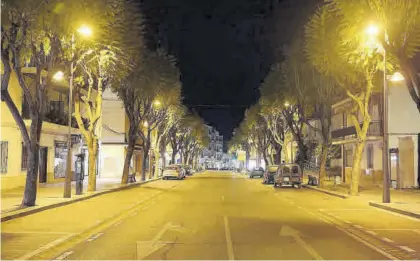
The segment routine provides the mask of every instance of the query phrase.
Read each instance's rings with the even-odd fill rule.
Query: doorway
[[[48,151],[48,147],[42,147],[40,148],[39,159],[39,183],[46,183],[47,181],[47,165]]]

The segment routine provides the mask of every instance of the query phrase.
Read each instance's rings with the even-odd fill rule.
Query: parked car
[[[252,170],[251,171],[249,174],[249,178],[253,178],[256,177],[254,176],[263,177],[264,173],[264,169],[260,167],[259,168],[255,168]]]
[[[182,166],[185,171],[185,175],[187,176],[191,176],[193,172],[191,166],[189,165],[182,165]]]
[[[299,165],[297,164],[283,164],[285,165],[280,165],[275,176],[274,181],[274,187],[278,187],[277,186],[281,187],[285,185],[290,185],[293,187],[298,186],[296,187],[301,188],[301,186],[303,179],[303,173]]]
[[[184,179],[185,177],[185,172],[181,166],[182,165],[170,165],[165,168],[163,172],[163,179]]]
[[[280,165],[269,165],[264,173],[263,180],[263,184],[269,184],[274,183],[274,177],[276,174],[277,170],[279,166]]]

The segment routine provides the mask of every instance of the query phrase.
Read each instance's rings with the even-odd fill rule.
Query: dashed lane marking
[[[361,229],[365,229],[360,225],[354,225],[354,227]]]
[[[90,242],[98,238],[104,234],[105,233],[101,232],[89,238],[87,241]]]
[[[74,251],[69,251],[65,252],[61,255],[54,260],[63,260],[72,254]]]
[[[404,215],[390,211],[383,209],[374,207],[372,208],[376,210],[376,211],[380,211],[385,213],[397,216],[404,218],[409,219],[416,222],[420,222],[420,219],[411,217],[406,215]]]
[[[383,237],[382,240],[389,243],[394,243],[394,241],[386,237]]]
[[[415,252],[416,252],[416,251],[406,246],[400,246],[398,247],[408,252],[412,252],[410,253]]]
[[[227,216],[224,216],[224,222],[225,230],[226,242],[227,246],[228,258],[230,260],[234,260],[235,258],[234,259],[233,245],[230,230]]]
[[[368,231],[370,230],[366,231],[368,233],[372,235],[376,235],[378,234],[372,231]]]
[[[116,226],[120,225],[120,224],[124,221],[121,220],[117,222],[113,225]]]

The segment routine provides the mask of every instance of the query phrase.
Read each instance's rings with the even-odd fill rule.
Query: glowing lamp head
[[[56,72],[53,76],[53,79],[56,81],[62,81],[64,78],[64,73],[61,71]]]
[[[365,31],[367,35],[371,36],[375,36],[379,34],[379,27],[375,25],[369,25],[366,29]]]
[[[146,120],[143,124],[143,126],[147,128],[149,126],[147,121]]]
[[[290,103],[286,101],[284,104],[285,107],[289,107],[290,105]]]
[[[92,35],[92,31],[88,26],[84,25],[83,25],[77,30],[81,35],[86,36],[88,37]]]
[[[399,82],[404,80],[405,79],[403,75],[401,73],[397,72],[395,73],[391,76],[390,81],[395,82]]]
[[[161,104],[162,103],[158,100],[156,100],[152,103],[156,106],[160,106]]]

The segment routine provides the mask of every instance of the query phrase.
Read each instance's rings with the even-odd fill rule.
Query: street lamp
[[[384,66],[383,75],[383,147],[382,151],[383,173],[383,203],[391,203],[390,196],[390,187],[389,164],[389,148],[388,125],[388,92],[386,64],[386,51],[383,45],[382,47],[383,51],[383,62]],[[368,36],[372,37],[376,37],[380,31],[378,26],[374,25],[369,25],[365,31]],[[384,39],[386,40],[387,36],[384,30]]]
[[[147,128],[149,125],[147,121],[144,121],[143,126]]]
[[[73,89],[74,71],[75,70],[74,65],[74,59],[75,39],[75,35],[73,31],[71,38],[71,61],[70,68],[69,91],[68,114],[68,123],[67,152],[66,173],[64,189],[64,193],[63,198],[71,198],[71,183],[72,179],[71,166],[72,155],[71,150],[71,133],[72,111],[73,97],[72,93]],[[84,37],[88,37],[92,35],[92,31],[87,25],[83,25],[77,29],[77,32]]]
[[[56,72],[53,76],[53,80],[58,81],[62,81],[64,78],[64,73],[61,71]]]
[[[289,107],[290,105],[290,104],[287,100],[284,104],[285,107]]]
[[[162,103],[158,100],[156,100],[152,103],[157,107],[159,107],[161,104]]]

